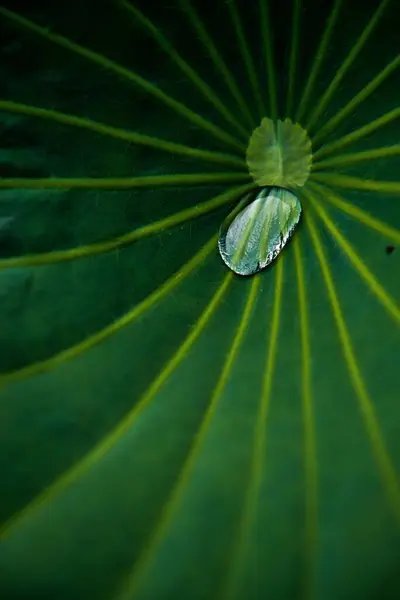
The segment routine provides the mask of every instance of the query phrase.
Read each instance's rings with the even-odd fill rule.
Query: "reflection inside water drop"
[[[301,213],[301,205],[297,197],[291,191],[278,187],[266,187],[246,196],[250,202],[238,213],[234,211],[226,220],[221,227],[218,244],[221,257],[227,266],[237,274],[247,276],[255,274],[266,267],[278,256],[290,237],[299,221]]]

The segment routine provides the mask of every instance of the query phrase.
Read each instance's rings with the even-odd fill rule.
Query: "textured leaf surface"
[[[399,78],[398,13],[396,2],[335,1],[329,7],[312,0],[211,3],[184,0],[163,6],[159,2],[111,3],[7,3],[1,8],[0,191],[0,446],[1,498],[0,595],[6,599],[121,600],[306,598],[320,600],[397,598],[399,581],[400,461],[399,358],[400,286]],[[279,258],[255,278],[239,278],[228,271],[217,252],[217,235],[221,223],[252,186],[244,161],[249,136],[263,117],[298,120],[313,140],[313,172],[299,194],[304,217]]]

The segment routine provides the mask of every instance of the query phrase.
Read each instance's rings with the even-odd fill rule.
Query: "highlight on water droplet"
[[[249,194],[244,199],[247,204],[243,209],[233,211],[221,226],[218,244],[220,255],[227,266],[237,274],[247,276],[255,274],[269,265],[279,254],[291,236],[300,218],[301,212],[301,205],[297,197],[291,191],[278,187],[268,187]]]

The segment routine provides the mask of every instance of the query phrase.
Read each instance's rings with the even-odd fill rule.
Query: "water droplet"
[[[301,205],[297,197],[291,192],[285,189],[276,187],[270,187],[259,190],[247,196],[249,202],[240,212],[234,211],[225,221],[221,227],[218,244],[221,257],[227,266],[236,273],[240,275],[253,275],[270,264],[278,255],[286,244],[300,219],[301,211]]]

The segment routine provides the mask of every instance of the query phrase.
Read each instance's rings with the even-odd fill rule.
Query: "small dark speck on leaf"
[[[387,245],[389,246],[386,246],[385,250],[388,255],[393,253],[395,249],[395,246],[391,245]]]

